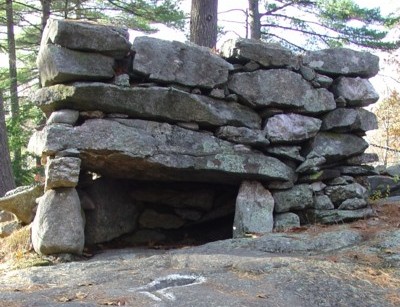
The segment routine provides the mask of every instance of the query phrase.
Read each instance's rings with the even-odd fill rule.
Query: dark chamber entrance
[[[87,246],[106,245],[111,247],[154,246],[178,247],[182,245],[196,245],[232,237],[232,230],[235,207],[235,202],[239,187],[235,185],[229,185],[187,182],[159,182],[103,177],[94,180],[90,179],[81,180],[77,190],[79,194],[86,219],[85,234],[85,242]]]

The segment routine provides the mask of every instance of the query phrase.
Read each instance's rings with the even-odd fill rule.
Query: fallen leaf
[[[77,293],[76,294],[76,298],[81,300],[87,297],[88,295],[88,293],[79,292]]]
[[[384,249],[384,252],[387,254],[395,254],[397,253],[389,249]]]
[[[265,299],[269,298],[269,295],[267,294],[259,294],[258,293],[257,298],[261,298]]]
[[[87,283],[82,283],[78,284],[79,287],[90,286],[91,286],[94,284],[90,282]]]
[[[62,302],[68,302],[72,301],[72,298],[66,297],[65,296],[57,298],[57,301]]]
[[[113,306],[125,306],[126,302],[127,301],[121,300],[117,300],[115,301],[105,301],[99,302],[100,305]]]

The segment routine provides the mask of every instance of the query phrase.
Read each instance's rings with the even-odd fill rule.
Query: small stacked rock
[[[50,20],[44,32],[38,62],[43,88],[39,89],[34,100],[48,118],[47,125],[32,136],[28,149],[46,160],[46,193],[40,202],[32,231],[35,250],[41,253],[68,252],[81,253],[85,238],[87,243],[105,242],[126,233],[134,233],[137,238],[158,238],[164,234],[160,230],[180,229],[231,214],[235,210],[234,237],[242,237],[252,233],[263,233],[298,226],[302,223],[332,223],[366,217],[372,214],[366,203],[367,194],[359,179],[375,171],[364,164],[372,158],[363,153],[369,145],[362,138],[366,131],[377,128],[376,116],[363,108],[379,99],[368,79],[378,73],[378,57],[364,52],[358,52],[343,48],[330,49],[297,55],[279,45],[244,39],[229,41],[222,47],[222,57],[203,47],[145,37],[137,37],[131,46],[126,29],[80,22]],[[189,196],[205,200],[200,204],[192,206]],[[237,194],[236,205],[230,199],[233,190]],[[213,196],[207,200],[203,185]],[[219,192],[226,196],[225,201],[217,200]],[[83,212],[86,216],[85,236]],[[92,180],[97,175],[105,178]]]

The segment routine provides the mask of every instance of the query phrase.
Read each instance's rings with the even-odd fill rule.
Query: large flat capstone
[[[65,108],[85,111],[94,110],[100,110],[106,113],[121,113],[138,118],[174,122],[195,122],[205,126],[218,126],[222,125],[241,126],[260,130],[261,119],[258,114],[248,107],[232,102],[228,103],[223,101],[200,95],[191,94],[171,88],[158,87],[144,88],[138,87],[126,88],[108,84],[93,82],[95,83],[76,83],[69,85],[56,85],[38,90],[35,97],[35,103],[46,113]]]
[[[252,179],[262,181],[274,180],[290,182],[294,180],[294,171],[276,158],[266,156],[256,151],[250,150],[244,151],[236,148],[235,144],[219,139],[205,132],[192,131],[165,123],[160,123],[141,120],[118,119],[114,120],[96,119],[88,120],[81,125],[74,127],[56,124],[47,126],[41,131],[34,134],[29,145],[30,150],[38,155],[53,155],[57,152],[69,148],[74,148],[80,151],[80,157],[84,168],[115,177],[124,177],[146,179],[171,180],[210,181],[228,183],[238,182],[245,179]]]
[[[175,41],[169,41],[147,37],[137,37],[133,44],[133,49],[135,53],[135,57],[133,63],[133,70],[138,73],[148,76],[150,80],[173,83],[177,83],[189,86],[208,88],[212,88],[225,83],[228,79],[229,70],[233,70],[233,66],[212,52],[211,49],[194,45],[190,45]]]

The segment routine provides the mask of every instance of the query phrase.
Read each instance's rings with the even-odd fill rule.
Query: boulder
[[[37,63],[39,70],[40,78],[42,86],[47,86],[60,83],[66,83],[76,81],[92,81],[109,80],[114,76],[114,72],[113,68],[114,64],[114,59],[100,54],[95,54],[82,52],[68,49],[55,45],[42,45],[37,59]]]
[[[306,159],[305,158],[301,156],[300,152],[301,148],[301,146],[280,145],[276,145],[274,146],[270,146],[266,148],[266,152],[270,154],[279,158],[290,159],[296,161],[302,162]]]
[[[186,221],[187,221],[191,222],[200,220],[203,215],[203,213],[199,211],[190,209],[180,209],[176,208],[178,209],[174,209],[174,213],[178,216]]]
[[[47,120],[46,125],[49,125],[55,123],[68,124],[74,126],[77,121],[79,117],[79,111],[75,110],[65,109],[61,109],[63,110],[58,110],[51,113],[50,117]]]
[[[341,210],[355,210],[359,209],[364,208],[367,206],[367,201],[364,199],[356,198],[352,198],[344,201],[339,205],[338,209]]]
[[[253,181],[245,181],[241,184],[236,202],[236,207],[233,228],[233,237],[236,238],[244,237],[248,234],[255,233],[267,233],[272,231],[273,227],[273,220],[274,200],[270,192],[262,186],[259,182]]]
[[[72,188],[77,186],[79,179],[81,161],[79,158],[71,157],[60,157],[52,159],[48,159],[45,170],[45,175],[46,179],[45,184],[45,190],[54,189],[52,188],[68,187]]]
[[[377,162],[379,161],[379,156],[375,153],[363,153],[363,154],[351,157],[351,158],[346,159],[346,164],[353,165],[359,165]]]
[[[46,126],[43,130],[34,134],[29,143],[29,149],[39,155],[53,155],[59,151],[69,148],[79,149],[83,168],[91,170],[101,174],[121,177],[164,180],[193,181],[231,183],[250,178],[263,181],[272,180],[293,182],[295,175],[293,170],[276,158],[266,156],[256,151],[236,151],[234,144],[217,138],[206,132],[193,131],[167,124],[140,120],[121,119],[118,121],[106,119],[95,119],[84,122],[81,126],[73,127],[58,125]]]
[[[275,67],[283,67],[288,66],[292,63],[293,54],[289,49],[285,48],[278,44],[274,43],[267,43],[259,40],[238,38],[229,40],[224,43],[221,48],[222,56],[226,58],[230,61],[237,61],[242,62],[249,61],[253,61],[266,68]]]
[[[332,93],[337,97],[343,97],[346,101],[346,105],[350,107],[361,107],[369,105],[378,101],[379,96],[373,87],[369,80],[363,79],[358,77],[354,78],[341,77],[336,79],[331,88]]]
[[[229,70],[233,70],[233,66],[215,54],[208,48],[195,45],[190,45],[175,41],[168,41],[154,38],[144,37],[136,37],[133,43],[133,49],[135,53],[133,64],[133,71],[146,76],[151,80],[160,82],[177,83],[187,86],[196,87],[207,88],[211,89],[227,82]]]
[[[69,108],[84,111],[91,111],[100,110],[106,113],[122,113],[137,118],[171,122],[194,122],[204,126],[219,126],[223,125],[240,126],[256,129],[260,129],[262,119],[251,109],[234,102],[230,103],[200,95],[191,94],[171,88],[156,87],[146,88],[125,88],[103,83],[75,83],[71,85],[58,85],[38,90],[35,96],[35,102],[46,114],[58,109]]]
[[[167,183],[163,184],[154,182],[150,184],[146,183],[141,184],[137,183],[130,185],[131,197],[136,201],[156,205],[160,207],[170,206],[174,208],[197,209],[207,211],[212,208],[217,195],[223,195],[223,189],[219,189],[219,185],[209,185],[197,183]]]
[[[66,48],[88,52],[96,53],[100,53],[117,59],[121,59],[127,55],[130,51],[131,47],[129,40],[129,31],[125,28],[108,25],[103,25],[87,22],[57,19],[49,19],[44,30],[41,43],[42,45],[51,44],[58,45]]]
[[[311,182],[310,186],[314,193],[318,193],[323,191],[327,185],[325,184],[321,181],[317,181],[312,183]]]
[[[32,225],[32,241],[34,249],[37,253],[46,255],[63,253],[80,254],[83,252],[84,242],[84,218],[82,213],[78,194],[74,188],[59,188],[61,189],[47,191],[40,199],[36,215]]]
[[[378,173],[373,166],[367,165],[364,165],[360,166],[340,166],[336,167],[343,175],[356,176],[363,176],[378,175]]]
[[[325,194],[328,195],[331,200],[334,204],[335,206],[339,206],[342,202],[348,199],[357,198],[362,199],[366,199],[368,195],[366,188],[361,185],[357,183],[354,183],[346,185],[330,186],[329,186],[325,188]]]
[[[386,170],[385,170],[387,174],[393,177],[400,177],[400,164],[395,164],[397,165],[392,165],[386,168]]]
[[[274,217],[274,230],[276,231],[280,231],[291,230],[289,229],[300,227],[300,219],[298,215],[294,213],[290,212],[286,213],[275,214]]]
[[[130,87],[130,78],[128,74],[127,73],[123,73],[115,76],[113,80],[113,84],[114,84],[121,87]],[[119,71],[118,73],[120,73]]]
[[[328,162],[342,160],[350,157],[356,155],[363,153],[368,147],[368,143],[363,139],[355,135],[349,134],[342,134],[327,132],[319,132],[315,137],[310,143],[309,147],[305,151],[306,154],[314,156],[321,156],[325,158]]]
[[[376,175],[374,176],[368,176],[367,178],[369,185],[369,192],[370,196],[375,197],[373,196],[378,197],[383,198],[381,197],[396,196],[400,196],[400,182],[398,179],[388,176]]]
[[[147,209],[141,214],[139,218],[139,224],[141,228],[156,229],[177,229],[183,226],[185,222],[182,218],[176,215],[168,213],[161,213],[151,209]]]
[[[319,131],[322,121],[319,119],[302,115],[291,113],[287,114],[279,114],[269,118],[264,129],[266,133],[267,138],[273,143],[297,143],[302,142],[311,138],[315,136]]]
[[[314,196],[314,204],[313,208],[317,210],[330,210],[334,209],[334,206],[332,202],[328,196],[326,195],[316,195],[318,196]]]
[[[343,132],[343,133],[355,131],[356,132],[364,132],[376,129],[378,128],[378,124],[377,119],[375,114],[366,110],[362,108],[358,108],[354,109],[350,108],[339,108],[330,112],[323,117],[323,121],[322,123],[321,130],[328,130],[336,132]]]
[[[333,95],[325,89],[314,89],[300,74],[284,69],[275,69],[271,70],[263,70],[247,73],[237,73],[233,75],[228,84],[229,89],[240,96],[242,100],[250,106],[259,108],[264,107],[275,107],[290,108],[300,112],[312,114],[317,114],[335,109],[336,105]]]
[[[311,188],[308,184],[300,184],[295,186],[291,189],[282,191],[278,191],[273,193],[273,197],[275,201],[275,212],[279,213],[298,210],[302,210],[306,208],[311,208],[314,202],[313,197],[313,192]]]
[[[360,52],[345,48],[333,48],[317,51],[310,51],[306,52],[303,58],[303,63],[323,74],[335,76],[339,75],[358,76],[368,78],[375,76],[379,70],[379,57],[367,52]]]
[[[344,175],[342,176],[337,176],[337,177],[333,179],[328,182],[328,185],[332,186],[341,185],[345,185],[353,183],[355,183],[355,179],[353,177]]]
[[[11,213],[6,211],[0,210],[0,223],[5,222],[11,221],[15,219],[15,218],[14,214]]]
[[[315,156],[309,157],[302,163],[296,168],[296,172],[301,174],[306,173],[318,173],[321,169],[320,167],[325,164],[326,160],[326,158],[319,156]]]
[[[0,238],[4,238],[10,236],[13,232],[18,230],[22,228],[22,226],[19,222],[14,220],[15,221],[0,222]]]
[[[266,148],[270,143],[265,135],[265,131],[259,130],[253,130],[245,127],[223,126],[217,130],[215,135],[220,138],[232,142],[251,146],[253,147]]]
[[[316,74],[316,76],[314,80],[313,81],[313,85],[317,87],[327,88],[328,89],[332,84],[334,80],[331,78],[327,76],[319,74]]]
[[[340,171],[333,169],[322,169],[322,170],[310,173],[305,175],[303,173],[302,175],[298,180],[299,183],[309,183],[329,180],[340,176]]]
[[[30,186],[20,187],[16,189],[7,192],[5,196],[0,198],[0,209],[13,213],[23,224],[27,224],[31,223],[35,215],[34,211],[37,206],[36,199],[43,195],[43,185],[38,185],[36,186]]]
[[[374,211],[370,208],[362,208],[364,209],[352,210],[319,210],[311,209],[306,211],[306,218],[307,222],[313,224],[317,223],[328,224],[334,224],[354,221],[360,219],[364,219],[375,216]]]
[[[139,202],[134,200],[131,196],[131,192],[130,185],[123,181],[104,178],[100,178],[88,186],[78,191],[82,202],[84,197],[89,199],[95,208],[85,211],[86,220],[85,233],[86,244],[94,244],[109,241],[120,236],[131,232],[135,230],[137,226],[137,220],[139,212],[138,207]]]
[[[308,81],[311,81],[315,79],[317,75],[315,71],[311,68],[303,65],[301,65],[299,71],[303,78]]]

